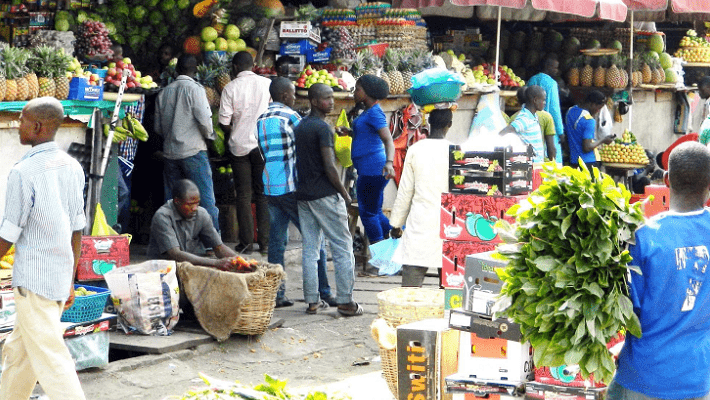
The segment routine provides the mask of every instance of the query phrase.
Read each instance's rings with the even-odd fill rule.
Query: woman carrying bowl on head
[[[371,244],[383,240],[388,235],[391,228],[388,218],[382,213],[383,193],[389,179],[394,177],[393,159],[395,151],[393,142],[386,117],[378,102],[388,96],[389,92],[388,84],[382,79],[373,75],[364,75],[356,81],[354,97],[356,103],[361,103],[365,110],[352,122],[352,131],[342,128],[338,128],[338,134],[351,133],[353,138],[351,153],[353,164],[358,174],[356,186],[359,214],[366,233]]]

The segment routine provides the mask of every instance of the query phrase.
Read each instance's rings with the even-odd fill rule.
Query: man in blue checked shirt
[[[296,184],[296,166],[294,129],[302,118],[292,109],[295,99],[295,87],[289,79],[277,76],[272,82],[269,89],[272,100],[266,112],[257,119],[257,132],[258,144],[265,158],[265,166],[263,174],[264,190],[268,205],[270,220],[268,255],[268,263],[284,265],[284,253],[288,238],[288,225],[290,221],[300,230],[297,201],[295,196]],[[320,252],[318,267],[319,293],[321,298],[331,306],[337,305],[331,293],[326,272],[326,254],[324,246]],[[292,301],[285,296],[285,280],[277,291],[276,307],[285,307],[293,305]]]

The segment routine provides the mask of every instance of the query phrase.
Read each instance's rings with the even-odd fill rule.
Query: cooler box
[[[16,318],[16,314],[15,301],[14,294],[12,289],[9,289],[0,291],[0,328],[13,328]]]
[[[81,246],[81,254],[78,265],[77,276],[77,281],[85,281],[104,280],[103,275],[108,272],[116,268],[129,265],[129,240],[127,236],[118,235],[116,236],[86,236],[82,237]]]
[[[459,344],[459,332],[449,328],[448,321],[444,318],[423,320],[398,326],[397,331],[398,396],[399,400],[421,399],[434,400],[451,400],[453,395],[445,393],[445,377],[456,372]]]
[[[440,238],[445,240],[474,242],[492,244],[500,244],[501,240],[495,232],[493,226],[497,220],[504,219],[512,223],[516,220],[505,213],[510,207],[527,198],[527,196],[485,196],[466,194],[443,193],[441,197],[440,222]]]
[[[500,292],[504,282],[497,276],[496,269],[506,267],[507,262],[491,258],[493,251],[475,254],[467,256],[466,261],[467,269],[466,267],[463,291],[464,299],[463,309],[487,315],[492,315],[491,307],[496,302],[496,297]]]
[[[103,319],[77,324],[70,325],[65,331],[64,336],[65,343],[75,363],[76,371],[94,367],[100,367],[108,365],[109,343],[109,335],[108,331],[110,323],[108,319]]]
[[[495,249],[496,244],[487,242],[464,242],[460,241],[444,240],[442,251],[442,283],[445,288],[464,288],[464,278],[466,259],[468,255],[490,251]]]

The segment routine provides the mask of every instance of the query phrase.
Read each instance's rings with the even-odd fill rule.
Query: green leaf
[[[619,296],[618,303],[624,317],[627,319],[631,317],[634,314],[632,301],[626,296],[622,294],[623,295]]]
[[[535,259],[535,266],[540,270],[544,272],[548,272],[552,270],[559,262],[554,258],[550,256],[542,256]]]
[[[601,288],[596,282],[592,282],[591,284],[583,286],[583,288],[591,293],[597,297],[601,298],[604,294],[604,292]]]
[[[641,339],[642,335],[642,334],[640,322],[637,315],[634,313],[632,313],[630,319],[629,317],[626,321],[626,327],[629,333]]]
[[[571,214],[566,217],[563,220],[560,228],[560,232],[563,237],[565,236],[572,225],[572,219],[573,215]]]
[[[522,290],[528,295],[533,295],[538,291],[539,287],[528,281],[529,282],[524,283],[522,287]]]
[[[580,322],[577,327],[575,332],[573,342],[572,340],[573,345],[575,345],[579,344],[586,333],[586,330],[584,321],[580,321]]]
[[[589,353],[589,357],[584,365],[588,373],[592,373],[596,371],[598,369],[599,365],[599,355],[595,352],[590,354]]]
[[[585,353],[584,349],[583,349],[578,346],[574,346],[565,352],[564,361],[566,365],[577,364],[579,363]]]

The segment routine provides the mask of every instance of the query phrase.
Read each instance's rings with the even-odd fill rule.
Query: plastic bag
[[[506,122],[500,110],[500,103],[498,91],[493,93],[481,95],[477,107],[476,113],[470,129],[468,140],[461,145],[462,150],[492,151],[495,147],[503,147],[512,146],[513,150],[518,151],[526,151],[527,147],[517,134],[510,134],[500,137],[499,132],[507,126]]]
[[[452,82],[456,82],[462,85],[466,83],[460,74],[454,73],[446,69],[440,68],[430,68],[432,69],[427,69],[413,76],[411,80],[412,84],[411,90],[417,89],[439,83]]]
[[[402,265],[391,260],[399,244],[400,239],[390,238],[382,240],[369,246],[371,257],[369,263],[379,269],[379,275],[395,275],[401,270]]]
[[[110,290],[113,303],[117,311],[119,324],[126,333],[135,331],[148,335],[170,335],[179,318],[179,293],[175,262],[167,260],[151,260],[142,263],[115,269],[105,274],[104,277]]]
[[[336,157],[339,162],[345,169],[352,165],[351,153],[352,137],[347,135],[345,136],[340,136],[336,132],[334,142],[334,148]],[[348,121],[345,109],[342,109],[340,114],[336,123],[336,127],[342,126],[350,129],[350,125]]]
[[[75,364],[76,371],[97,367],[102,367],[108,365],[109,361],[108,357],[109,353],[109,334],[107,330],[93,333],[66,338],[65,343],[70,353]]]
[[[106,217],[104,213],[100,203],[97,203],[95,211],[94,222],[92,228],[91,236],[115,236],[119,235],[107,222]]]

